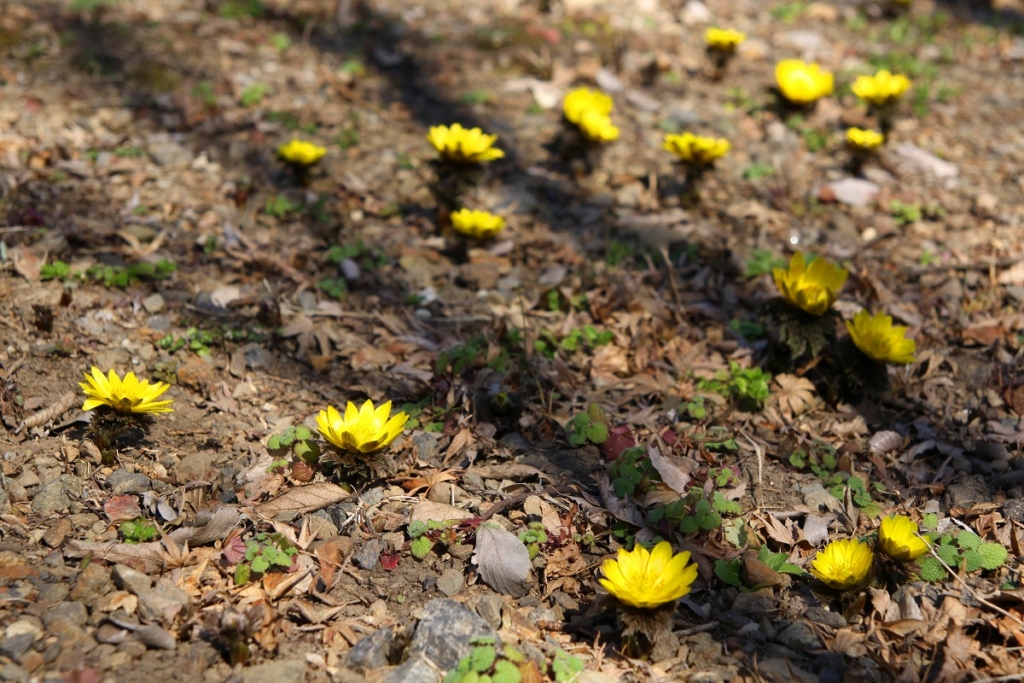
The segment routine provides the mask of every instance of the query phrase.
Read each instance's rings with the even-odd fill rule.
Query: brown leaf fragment
[[[164,558],[166,551],[163,544],[159,542],[133,544],[113,542],[90,542],[71,539],[64,547],[64,553],[66,557],[77,559],[91,554],[94,558],[103,560],[112,564],[124,564],[148,573],[154,573],[162,571],[166,566]]]
[[[663,481],[675,492],[684,495],[689,491],[692,474],[698,467],[697,462],[691,458],[675,456],[663,456],[657,446],[652,444],[648,449],[648,453],[651,463],[661,476]]]
[[[473,517],[471,513],[463,509],[445,504],[424,500],[414,506],[410,514],[410,522],[422,521],[427,522],[432,521],[443,522],[451,520],[461,520]]]
[[[608,476],[601,474],[595,478],[604,508],[615,517],[620,520],[639,527],[644,527],[644,517],[635,503],[627,497],[619,498],[613,491]]]
[[[522,598],[529,590],[529,580],[532,566],[527,548],[516,536],[497,524],[488,523],[480,526],[477,531],[473,562],[477,565],[480,576],[489,586],[500,593]]]
[[[269,519],[284,513],[292,513],[303,514],[319,510],[339,502],[352,495],[338,485],[328,482],[318,482],[312,484],[291,488],[276,498],[256,506],[256,512]]]
[[[44,425],[69,410],[78,403],[79,399],[78,395],[74,392],[66,392],[58,401],[46,408],[31,415],[22,422],[15,431],[16,435],[24,429],[31,429],[35,427]]]
[[[776,375],[774,380],[777,387],[777,392],[773,394],[772,400],[778,403],[781,415],[788,420],[810,409],[815,404],[815,388],[812,382],[805,378],[787,374]]]

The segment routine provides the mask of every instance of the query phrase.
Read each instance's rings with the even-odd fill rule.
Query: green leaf
[[[568,683],[584,670],[585,665],[582,659],[559,649],[560,650],[556,650],[552,665],[552,670],[556,681]]]
[[[267,446],[268,450],[278,450],[282,448],[281,439],[280,435],[274,435],[268,439]]]
[[[413,556],[417,559],[422,560],[428,555],[433,545],[430,539],[425,536],[421,536],[410,542],[410,549]]]
[[[420,537],[428,531],[428,523],[418,520],[409,524],[407,532],[411,539],[416,539]]]
[[[988,570],[993,570],[1002,566],[1006,561],[1008,557],[1008,552],[1006,548],[1000,544],[996,543],[983,543],[976,549],[981,558],[981,568]]]
[[[965,571],[969,573],[976,571],[982,567],[982,558],[979,552],[975,549],[968,549],[963,552],[964,566]]]
[[[935,548],[936,552],[943,561],[952,568],[957,568],[960,563],[960,554],[958,548],[953,545],[948,545],[942,544]]]
[[[956,541],[960,548],[965,550],[977,548],[982,544],[981,538],[976,534],[966,531],[957,534]]]
[[[265,573],[269,569],[270,563],[262,552],[261,554],[253,558],[251,565],[253,571],[257,573]]]
[[[509,661],[502,659],[497,662],[494,666],[494,671],[491,676],[492,683],[520,683],[522,679],[520,671],[516,665]]]
[[[496,657],[495,646],[482,646],[473,648],[470,654],[470,669],[479,673],[487,672],[494,664]]]
[[[936,558],[928,556],[920,558],[918,562],[919,570],[919,574],[922,580],[930,582],[938,582],[943,580],[946,576],[946,570]]]
[[[251,572],[249,565],[244,563],[240,563],[236,567],[234,574],[234,583],[237,587],[245,584],[249,581]]]
[[[735,587],[741,587],[742,583],[740,576],[741,559],[737,558],[730,561],[720,560],[716,560],[714,564],[714,571],[716,576],[724,582]]]
[[[930,530],[934,530],[937,528],[938,520],[938,515],[933,513],[929,514],[924,514],[922,517],[922,528]]]

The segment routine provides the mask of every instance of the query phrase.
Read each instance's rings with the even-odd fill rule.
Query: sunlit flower
[[[853,127],[846,130],[846,140],[848,145],[852,148],[861,151],[874,151],[884,143],[885,139],[884,135],[873,130]]]
[[[867,545],[857,540],[852,539],[831,542],[823,550],[818,553],[811,565],[811,573],[830,587],[837,590],[847,590],[862,584],[868,577],[873,562],[873,553]]]
[[[313,164],[320,160],[326,153],[326,149],[309,142],[298,139],[293,139],[286,144],[281,145],[278,149],[278,155],[286,161],[293,164],[301,166],[308,166]]]
[[[880,525],[877,547],[881,552],[898,561],[908,561],[916,559],[928,551],[928,544],[918,536],[918,525],[907,517],[894,515],[883,518]]]
[[[487,135],[479,128],[466,129],[460,123],[455,123],[451,126],[435,126],[430,128],[427,138],[443,158],[449,161],[464,163],[480,163],[499,159],[505,156],[504,151],[493,146],[497,139],[497,135]]]
[[[469,237],[480,239],[488,239],[493,237],[505,227],[505,221],[503,217],[485,211],[463,208],[450,214],[452,226],[458,232]]]
[[[595,110],[590,110],[583,114],[578,125],[579,129],[587,139],[596,142],[609,142],[618,138],[619,134],[619,129],[612,124],[610,117]]]
[[[400,435],[409,416],[403,411],[389,418],[392,404],[388,401],[375,408],[371,400],[367,400],[358,410],[354,403],[348,401],[344,417],[332,406],[320,411],[316,418],[319,432],[332,444],[342,449],[356,453],[368,453],[387,446]]]
[[[602,586],[623,603],[639,608],[654,608],[678,599],[690,592],[690,587],[697,576],[697,564],[688,564],[690,553],[684,552],[674,555],[669,541],[662,541],[650,552],[638,543],[631,552],[619,548],[617,559],[606,559],[601,567],[604,577],[598,580]]]
[[[93,366],[90,373],[85,373],[85,382],[79,384],[88,397],[81,408],[84,412],[105,405],[121,413],[164,413],[174,411],[170,406],[173,400],[155,400],[169,388],[168,383],[158,382],[150,384],[149,380],[139,380],[133,372],[128,372],[122,380],[112,369],[106,377],[99,368]]]
[[[569,92],[563,100],[563,110],[565,118],[573,124],[580,125],[583,117],[587,112],[596,112],[606,116],[610,115],[613,108],[613,101],[611,97],[602,92],[585,87],[581,87]]]
[[[663,143],[663,149],[674,154],[683,162],[694,166],[707,166],[725,155],[731,148],[729,141],[723,138],[716,138],[700,136],[688,132],[680,134],[666,134]]]
[[[864,354],[877,361],[898,364],[908,364],[913,362],[916,346],[914,340],[906,338],[907,326],[893,326],[892,317],[880,312],[873,316],[863,309],[854,316],[853,321],[846,321],[846,326],[853,342]]]
[[[710,49],[722,52],[731,52],[735,50],[737,46],[745,40],[746,35],[743,33],[734,29],[722,29],[714,27],[709,27],[705,33],[705,39],[706,43]]]
[[[883,106],[895,101],[908,91],[911,86],[911,81],[905,76],[901,74],[893,74],[887,70],[880,70],[873,76],[862,75],[857,77],[851,88],[852,92],[858,97],[876,106]]]
[[[831,94],[833,90],[833,75],[829,72],[825,71],[816,63],[806,63],[799,59],[781,60],[776,66],[776,77],[778,88],[785,98],[795,104],[805,105]]]
[[[775,283],[786,302],[812,315],[822,315],[833,305],[849,274],[847,270],[829,262],[822,258],[816,258],[807,267],[803,254],[799,252],[792,257],[788,269],[774,268],[773,275]]]

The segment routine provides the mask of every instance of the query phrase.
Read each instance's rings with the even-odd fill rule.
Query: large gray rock
[[[787,627],[777,636],[776,641],[798,652],[820,649],[821,642],[814,630],[810,625],[805,622],[800,621],[794,623]]]
[[[490,637],[499,642],[497,634],[489,624],[463,604],[444,598],[438,598],[427,603],[410,645],[410,659],[417,655],[422,655],[430,659],[440,670],[449,670],[457,666],[460,659],[469,655],[472,649],[471,641],[478,637]]]
[[[110,474],[105,483],[114,495],[133,494],[140,494],[150,490],[151,486],[151,480],[147,476],[140,473],[131,472],[122,468],[114,471]]]
[[[139,601],[138,609],[140,617],[147,622],[160,622],[166,624],[172,623],[176,617],[185,615],[189,612],[191,605],[191,599],[189,595],[168,579],[162,579],[152,588],[142,590],[137,594]]]
[[[111,573],[111,577],[115,585],[120,589],[127,590],[133,594],[138,595],[142,592],[152,588],[153,582],[151,578],[143,573],[124,565],[114,565]]]
[[[394,640],[394,635],[391,628],[385,627],[359,640],[350,651],[345,664],[347,668],[357,670],[369,670],[383,667],[389,664],[388,656]]]
[[[72,501],[81,498],[81,481],[76,477],[69,475],[63,475],[42,486],[33,498],[31,508],[34,513],[40,515],[49,515],[66,510],[70,506]]]

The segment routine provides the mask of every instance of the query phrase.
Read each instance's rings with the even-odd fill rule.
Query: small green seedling
[[[282,570],[292,567],[294,557],[298,552],[298,548],[281,534],[259,533],[245,544],[244,560],[236,565],[234,576],[235,585],[244,585],[256,575],[262,575],[275,568]]]
[[[240,104],[245,107],[250,107],[259,104],[269,92],[269,87],[262,83],[254,83],[244,89],[240,96]]]
[[[758,553],[757,559],[767,565],[776,572],[790,574],[796,576],[807,576],[806,572],[798,566],[788,562],[788,555],[784,553],[774,553],[765,546],[761,546]],[[741,577],[742,558],[738,557],[732,560],[715,560],[714,570],[719,579],[728,584],[746,591],[753,590],[757,587],[748,587],[743,584]]]
[[[1008,551],[1001,543],[985,542],[975,533],[965,530],[954,533],[939,534],[932,532],[925,534],[931,541],[936,554],[953,570],[970,573],[980,570],[994,570],[1004,565],[1008,557]],[[929,554],[918,559],[919,574],[922,580],[932,582],[939,582],[946,579],[947,573],[941,562]],[[928,519],[935,516],[924,515],[924,526],[934,528],[936,519]]]
[[[718,491],[713,491],[706,497],[703,488],[694,486],[686,495],[671,503],[655,508],[648,516],[648,521],[655,525],[664,520],[676,527],[684,534],[694,534],[702,531],[707,532],[722,526],[722,515],[737,516],[743,511],[739,504],[726,498]]]
[[[904,225],[916,222],[922,220],[923,214],[921,205],[917,203],[906,203],[894,198],[890,205],[890,212],[898,224]]]
[[[70,265],[63,261],[57,260],[50,264],[43,265],[40,272],[40,279],[44,281],[55,280],[63,281],[68,279],[71,275]]]
[[[529,552],[529,556],[532,561],[540,552],[540,545],[548,542],[548,537],[544,524],[539,522],[534,522],[529,525],[527,530],[519,534],[518,538],[525,544]]]
[[[264,209],[264,213],[270,216],[282,219],[286,217],[290,214],[297,211],[301,208],[299,204],[293,202],[284,195],[275,195],[267,199]]]
[[[124,543],[134,544],[145,543],[157,537],[159,531],[156,525],[142,518],[135,519],[137,520],[123,522],[118,529],[120,535]]]
[[[698,391],[717,393],[725,397],[735,399],[742,408],[759,408],[763,401],[768,398],[770,392],[769,385],[772,375],[757,367],[744,369],[735,361],[729,361],[729,370],[718,370],[711,379],[701,379],[698,383]]]
[[[517,649],[507,644],[497,646],[494,637],[476,637],[470,641],[473,648],[469,655],[460,660],[456,668],[448,672],[443,679],[443,683],[520,683],[523,679],[522,671],[532,666],[523,653]],[[536,669],[532,668],[534,675],[536,675]]]
[[[788,458],[790,465],[799,470],[808,469],[820,478],[825,479],[831,476],[838,464],[838,454],[835,448],[828,444],[816,440],[808,450],[801,448],[795,449]]]
[[[431,520],[426,522],[422,521],[416,521],[409,524],[407,531],[410,541],[410,551],[415,559],[424,560],[436,543],[447,546],[459,541],[459,535],[453,528],[451,523]]]
[[[863,479],[845,472],[837,472],[823,479],[823,484],[835,498],[841,501],[845,499],[846,491],[849,490],[851,498],[855,506],[861,509],[864,514],[872,518],[877,517],[882,513],[882,506],[872,500],[871,491],[884,492],[886,487],[879,482],[873,482],[869,485],[865,484]]]
[[[320,449],[317,443],[313,440],[311,430],[302,424],[286,428],[282,433],[271,436],[267,443],[267,448],[272,454],[277,455],[290,453],[309,464],[317,463],[320,456]]]
[[[608,423],[603,411],[598,404],[592,402],[584,413],[579,413],[569,420],[565,427],[567,437],[571,445],[578,447],[588,442],[599,445],[607,440],[609,433]]]

